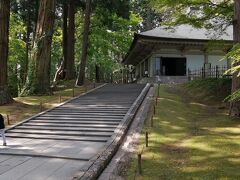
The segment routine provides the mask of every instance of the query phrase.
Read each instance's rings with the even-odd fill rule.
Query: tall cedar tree
[[[72,80],[70,79],[75,79],[75,68],[74,55],[75,35],[74,37],[75,33],[75,0],[70,0],[69,2],[68,15],[69,19],[68,21],[68,25],[67,48],[67,59],[66,66],[67,72],[66,70],[66,75],[65,79]]]
[[[234,42],[236,43],[240,43],[240,2],[239,0],[235,0],[234,3],[234,13],[233,30],[233,34]],[[238,90],[240,89],[240,77],[238,77],[240,70],[238,70],[233,74],[232,81],[232,93],[234,93]],[[230,115],[233,116],[240,116],[240,101],[232,101],[230,107]],[[238,63],[233,64],[233,66],[239,66],[240,64],[240,62],[236,62]]]
[[[67,2],[63,2],[63,8],[62,12],[63,10],[62,19],[63,19],[62,30],[63,35],[62,40],[62,48],[63,56],[62,63],[62,67],[60,67],[60,68],[62,72],[61,77],[58,78],[60,79],[64,79],[66,74],[65,75],[65,71],[67,64],[67,57],[68,43],[67,45],[68,39],[67,37],[68,33],[68,4]]]
[[[61,61],[61,63],[56,72],[54,80],[54,85],[56,85],[60,79],[68,80],[75,79],[76,75],[75,68],[75,21],[75,14],[76,10],[75,9],[77,4],[75,0],[70,0],[67,2],[63,2],[62,9],[62,22],[63,20],[62,29],[63,34],[62,41],[62,49],[63,55]]]
[[[22,73],[23,71],[22,75],[21,73],[22,84],[25,84],[27,79],[28,69],[29,61],[29,57],[30,41],[31,26],[31,22],[30,5],[31,4],[30,0],[28,0],[27,3],[28,4],[27,7],[26,12],[27,10],[27,21],[26,19],[27,30],[25,39],[26,45],[25,57],[23,67]]]
[[[86,0],[86,5],[84,21],[84,25],[83,40],[82,47],[81,60],[80,64],[78,77],[76,82],[77,83],[75,84],[80,86],[84,84],[85,76],[85,70],[87,58],[88,44],[89,36],[90,24],[91,6],[91,0]]]
[[[36,32],[34,45],[33,66],[33,77],[29,93],[32,94],[41,94],[41,95],[50,93],[50,72],[51,52],[51,48],[53,32],[54,23],[55,15],[55,11],[56,1],[54,0],[48,1],[50,0],[41,0],[40,2]]]
[[[8,91],[7,74],[7,63],[8,59],[9,43],[9,28],[10,8],[10,0],[0,0],[0,105],[8,103],[12,101],[12,99]]]
[[[64,1],[62,5],[62,56],[60,64],[55,74],[55,76],[53,82],[53,86],[54,86],[59,82],[57,81],[61,80],[65,79],[66,75],[67,64],[67,60],[68,42],[68,37],[67,39],[68,33],[68,2]]]

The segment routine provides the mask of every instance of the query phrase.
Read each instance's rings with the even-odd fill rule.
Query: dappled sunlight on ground
[[[35,105],[39,104],[40,101],[38,101],[40,100],[32,97],[17,97],[19,98],[14,98],[15,101],[21,103],[28,105]]]
[[[214,133],[228,134],[228,135],[232,134],[233,135],[240,135],[240,128],[238,127],[229,127],[223,128],[225,127],[221,127],[217,128],[204,128]]]
[[[179,101],[173,99],[167,98],[158,98],[158,100],[163,100],[172,102],[177,103],[179,103]]]
[[[195,105],[203,107],[207,107],[207,105],[195,102],[188,103],[191,105]]]
[[[136,176],[137,162],[136,158],[133,159],[128,175],[128,179],[142,179],[240,179],[240,173],[239,169],[240,163],[240,119],[233,119],[227,116],[227,109],[220,109],[213,105],[205,104],[186,99],[175,91],[169,91],[165,86],[160,89],[160,96],[156,112],[157,112],[153,119],[154,123],[154,128],[149,128],[150,122],[146,123],[145,131],[147,130],[150,132],[149,137],[149,148],[143,148],[143,160],[142,164],[143,168],[143,176]],[[144,133],[141,137],[141,142],[139,146],[143,147],[145,143],[145,138]]]

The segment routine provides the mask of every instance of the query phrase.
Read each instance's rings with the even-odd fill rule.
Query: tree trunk
[[[8,65],[7,67],[8,56],[9,46],[8,48],[9,40],[9,28],[10,8],[10,0],[0,0],[0,105],[8,103],[12,101],[12,99],[9,92],[8,93],[7,75],[7,71]]]
[[[28,0],[27,15],[27,27],[26,38],[25,42],[26,44],[25,59],[23,68],[23,72],[22,83],[24,85],[26,83],[28,71],[29,59],[30,39],[31,27],[30,6],[30,2],[31,4],[30,0]]]
[[[100,83],[100,67],[97,65],[95,65],[95,75],[96,83]]]
[[[75,79],[75,64],[74,60],[75,36],[75,0],[70,0],[69,2],[68,15],[69,19],[68,28],[68,35],[67,57],[66,67],[67,71],[66,70],[66,75],[65,79],[72,80],[70,79]]]
[[[60,79],[60,78],[63,73],[64,72],[62,72],[64,68],[64,64],[63,66],[64,62],[65,61],[61,60],[60,64],[55,74],[53,82],[53,87],[55,87]]]
[[[67,62],[67,50],[68,46],[67,41],[68,43],[68,36],[67,38],[68,34],[67,35],[68,27],[68,4],[65,2],[64,1],[63,8],[63,24],[62,28],[63,32],[63,37],[62,41],[63,39],[62,45],[63,57],[62,61],[63,59],[63,65],[62,74],[60,79],[64,79],[66,74],[66,70]]]
[[[50,71],[51,53],[51,49],[53,30],[55,15],[55,11],[56,1],[54,0],[48,1],[50,0],[41,0],[40,2],[38,19],[37,23],[36,34],[34,45],[35,53],[34,51],[33,60],[34,65],[33,70],[33,77],[30,89],[29,94],[39,94],[41,95],[46,94],[50,94]]]
[[[63,20],[62,27],[62,35],[63,33],[62,40],[62,52],[63,54],[60,60],[58,68],[55,74],[55,76],[53,82],[53,86],[56,86],[59,80],[61,79],[61,80],[65,79],[66,75],[67,57],[67,51],[68,47],[67,43],[68,39],[67,35],[68,37],[67,31],[68,33],[68,6],[67,2],[63,2],[62,13],[62,22]]]
[[[147,9],[147,13],[146,24],[146,29],[145,30],[147,31],[152,29],[152,25],[151,14],[151,9]]]
[[[87,58],[88,44],[90,25],[91,6],[91,0],[86,0],[86,7],[85,12],[84,25],[83,40],[82,47],[81,60],[79,70],[78,78],[76,82],[76,84],[80,86],[84,84],[85,76],[85,70]]]
[[[33,30],[33,40],[31,41],[35,42],[36,34],[37,25],[38,19],[39,10],[40,2],[39,0],[35,0],[31,3],[34,3],[34,15]],[[32,45],[32,49],[34,45],[34,44],[33,42]]]
[[[239,0],[235,0],[234,3],[234,21],[233,30],[234,32],[233,36],[235,43],[240,43],[240,2]],[[230,115],[232,116],[236,116],[240,117],[240,101],[233,101],[235,102],[231,102],[230,107]],[[232,93],[233,93],[240,89],[240,77],[238,77],[238,72],[239,74],[240,70],[239,70],[233,74],[232,81]],[[232,65],[235,66],[240,65],[240,62],[238,62],[234,64]]]

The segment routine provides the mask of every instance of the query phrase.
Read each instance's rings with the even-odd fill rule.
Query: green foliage
[[[231,102],[235,102],[240,100],[240,90],[236,90],[238,91],[233,92],[231,95],[226,98],[226,100],[230,101]]]
[[[139,30],[141,31],[145,31],[150,30],[158,26],[160,26],[159,25],[163,18],[164,19],[165,14],[157,12],[154,8],[149,6],[149,4],[150,0],[134,0],[131,2],[132,10],[133,12],[140,15],[142,17],[142,21],[139,25]]]
[[[110,80],[110,74],[117,69],[122,68],[120,63],[123,57],[127,52],[132,40],[133,33],[137,31],[137,26],[140,21],[141,23],[141,18],[134,14],[132,12],[128,20],[118,16],[114,13],[112,14],[108,14],[108,19],[111,19],[111,26],[102,20],[102,14],[97,14],[102,11],[97,11],[92,14],[90,31],[89,44],[88,56],[87,67],[86,71],[87,75],[86,77],[91,80],[95,79],[95,65],[99,65],[100,69],[101,80]],[[83,32],[82,26],[83,22],[80,13],[78,13],[76,19],[76,39],[82,39],[82,30]],[[77,59],[80,59],[81,41],[76,41],[76,55]]]
[[[233,14],[233,4],[232,0],[221,0],[217,1],[205,0],[186,0],[182,1],[178,0],[150,0],[153,7],[159,11],[165,14],[170,14],[170,16],[165,16],[164,24],[169,25],[190,24],[198,28],[204,27],[210,29],[214,29],[219,32],[223,32],[232,22]]]
[[[89,42],[88,58],[86,71],[87,77],[91,80],[95,80],[95,67],[98,66],[100,70],[100,75],[102,80],[109,80],[113,71],[117,71],[122,68],[121,63],[120,63],[127,51],[131,43],[133,33],[138,30],[138,24],[143,20],[137,15],[130,11],[131,5],[130,0],[102,0],[97,2],[93,1]],[[23,0],[11,2],[10,40],[9,66],[8,68],[10,89],[13,96],[17,96],[21,92],[26,93],[27,89],[31,89],[29,86],[33,80],[33,74],[34,68],[32,60],[32,56],[35,49],[32,45],[34,40],[34,34],[38,11],[39,1]],[[58,0],[55,21],[54,33],[52,41],[51,62],[51,79],[53,79],[57,67],[62,56],[62,19],[61,15],[62,9],[62,3],[67,1]],[[75,21],[76,26],[75,35],[75,61],[77,70],[81,54],[83,25],[83,11],[85,4],[82,0],[75,5],[82,8],[76,8],[77,11]],[[26,60],[26,39],[27,29],[30,35],[28,62]],[[25,83],[24,75],[26,74],[24,66],[28,63],[28,74],[27,83]]]
[[[90,38],[90,50],[89,48],[90,62],[99,65],[101,69],[101,71],[108,75],[116,69],[119,69],[121,60],[128,50],[132,39],[133,32],[136,31],[137,24],[139,23],[139,18],[135,15],[131,13],[130,20],[119,17],[113,13],[111,18],[113,21],[112,25],[112,29],[108,29],[108,27],[104,27],[102,23],[97,16],[93,16],[92,21],[92,27]]]
[[[227,59],[228,58],[232,59],[232,64],[236,64],[240,62],[240,55],[239,57],[240,51],[240,45],[238,42],[238,45],[237,43],[227,55]],[[228,72],[233,73],[238,72],[238,76],[240,77],[240,70],[239,72],[240,68],[240,64],[239,64],[235,66],[233,66],[229,71],[228,69],[227,74]]]
[[[51,81],[54,77],[55,73],[57,69],[57,66],[60,62],[60,60],[62,56],[62,31],[61,26],[55,26],[54,32],[52,40],[52,45],[51,62],[51,75],[50,73]]]
[[[94,12],[99,11],[97,12],[101,11],[102,12],[97,14],[99,15],[102,14],[104,18],[103,20],[107,20],[109,17],[104,15],[108,14],[115,14],[119,17],[126,19],[129,19],[130,13],[130,0],[99,0],[97,1],[93,1],[93,6]]]
[[[24,63],[25,53],[25,47],[26,45],[23,39],[24,35],[26,32],[26,28],[23,23],[15,14],[11,13],[10,20],[9,44],[9,55],[8,72],[9,82],[10,92],[13,97],[17,97],[19,90],[23,87],[22,80],[20,74],[22,74],[22,68]]]
[[[229,74],[237,73],[237,75],[240,79],[240,58],[239,53],[240,55],[240,45],[239,43],[235,45],[230,52],[226,55],[227,57],[228,58],[232,60],[232,65],[235,65],[230,68],[230,69],[225,72],[227,73],[231,73]],[[240,100],[240,89],[239,89],[230,96],[228,98],[229,101],[236,101]]]

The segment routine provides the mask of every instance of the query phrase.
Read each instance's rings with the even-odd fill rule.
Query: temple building
[[[223,33],[215,37],[214,32],[203,29],[196,29],[189,25],[181,25],[171,29],[164,29],[162,26],[149,31],[135,34],[134,39],[128,53],[123,61],[123,64],[131,68],[132,78],[140,82],[159,82],[166,83],[171,82],[175,83],[187,81],[189,73],[192,71],[203,68],[206,72],[215,66],[223,66],[230,67],[231,63],[229,59],[225,58],[226,53],[233,47],[233,31],[231,26]]]

